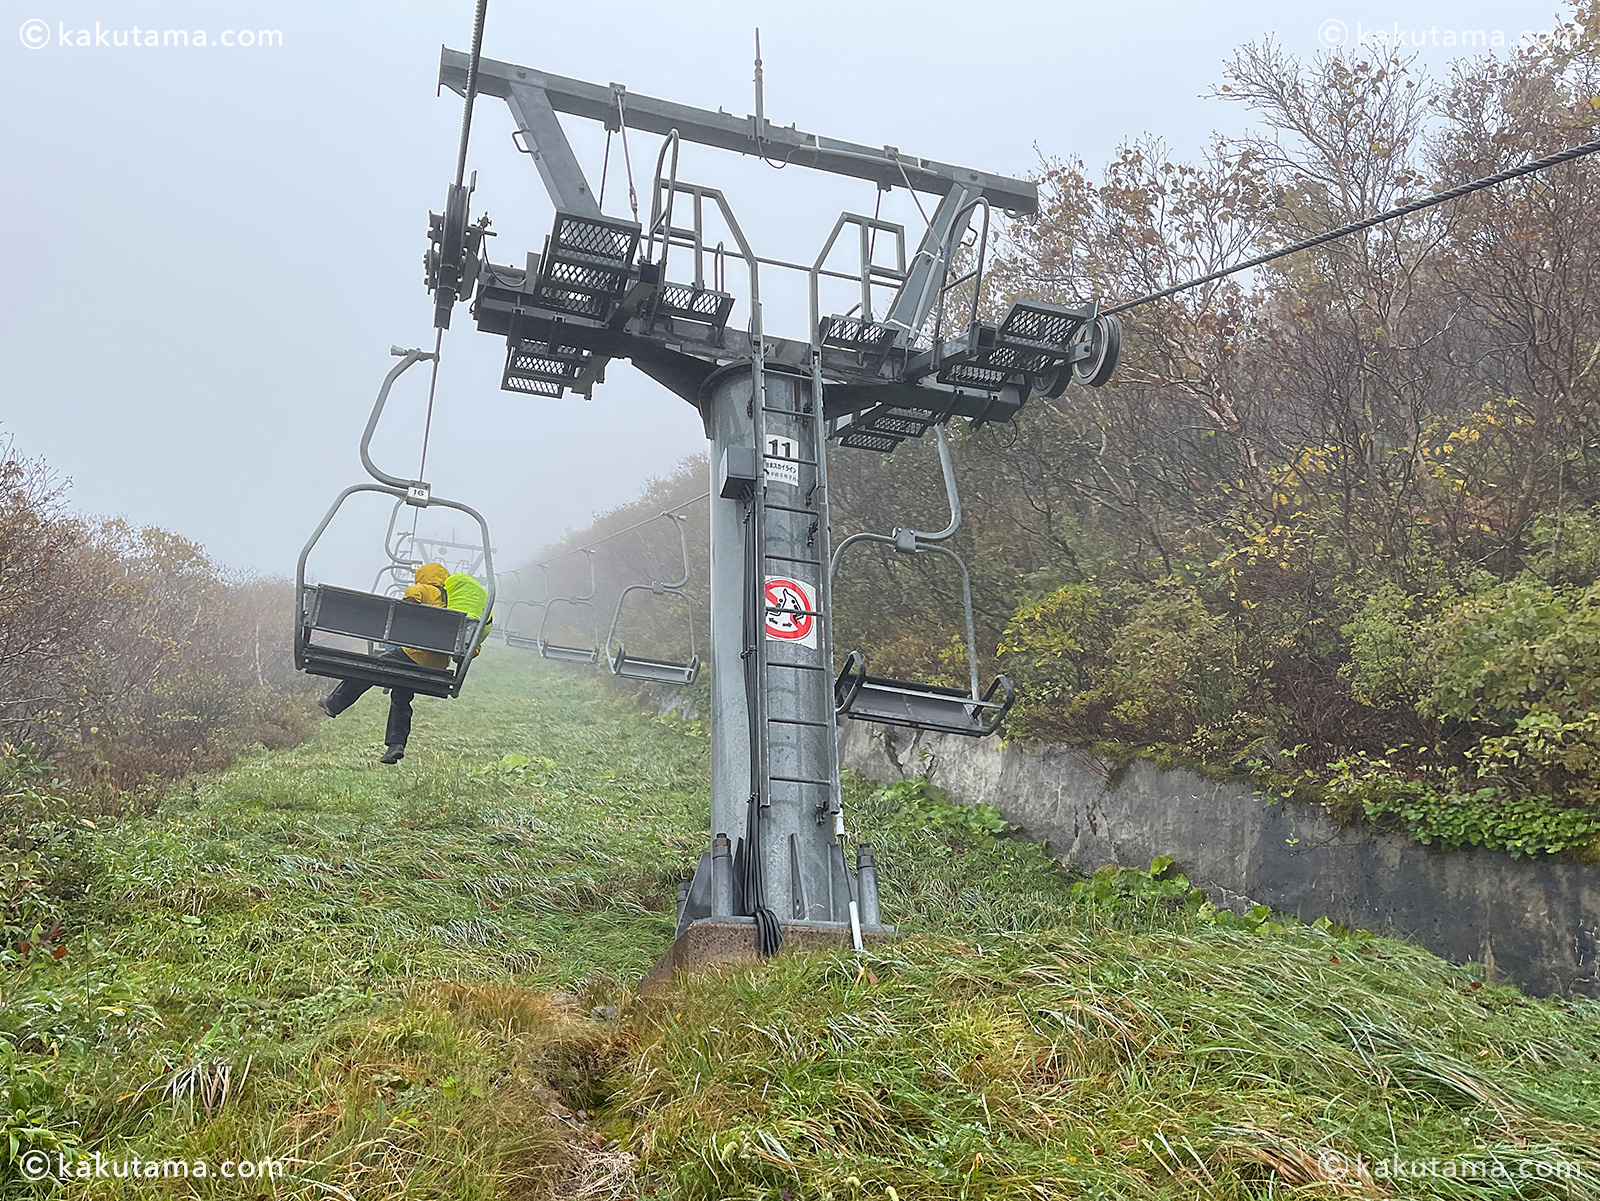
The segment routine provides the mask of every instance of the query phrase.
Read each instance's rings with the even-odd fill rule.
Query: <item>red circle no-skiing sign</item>
[[[787,641],[805,641],[811,637],[814,627],[814,607],[812,591],[805,584],[783,577],[768,577],[764,592],[766,605],[765,626],[767,635],[772,638]]]

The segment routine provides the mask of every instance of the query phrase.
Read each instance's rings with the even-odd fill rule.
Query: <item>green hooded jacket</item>
[[[449,576],[444,583],[447,608],[464,613],[469,618],[475,620],[481,616],[488,601],[488,594],[484,585],[467,573],[458,572]],[[485,622],[479,641],[479,645],[492,627],[492,619]]]

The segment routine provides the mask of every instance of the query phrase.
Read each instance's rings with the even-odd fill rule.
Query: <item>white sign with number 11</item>
[[[789,485],[796,488],[800,487],[798,446],[794,439],[768,435],[765,441],[765,472],[767,480]]]

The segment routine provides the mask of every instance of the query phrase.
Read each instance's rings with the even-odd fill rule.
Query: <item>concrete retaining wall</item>
[[[1052,854],[1087,871],[1109,863],[1143,867],[1157,855],[1169,855],[1213,903],[1238,908],[1260,903],[1310,922],[1323,915],[1345,924],[1403,937],[1455,962],[1478,961],[1534,992],[1600,996],[1600,868],[1546,860],[1514,860],[1500,852],[1477,850],[1440,851],[1367,826],[1340,827],[1313,805],[1268,802],[1247,787],[1137,761],[1113,787],[1110,764],[1082,751],[1060,746],[1000,747],[994,739],[973,740],[845,721],[840,734],[845,763],[870,779],[896,779],[925,773],[959,801],[989,804],[1032,837],[1048,841]]]

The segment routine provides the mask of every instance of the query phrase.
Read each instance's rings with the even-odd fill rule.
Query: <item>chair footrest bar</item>
[[[682,663],[624,655],[612,658],[610,665],[614,674],[622,678],[683,686],[691,685],[697,677],[700,664],[698,658]]]
[[[860,655],[853,652],[835,682],[836,710],[840,715],[863,721],[980,738],[996,731],[1015,701],[1016,691],[1007,676],[999,675],[982,697],[975,697],[962,690],[868,675]]]
[[[538,644],[537,648],[541,656],[551,661],[590,664],[597,664],[601,655],[598,647],[588,648],[564,646],[545,641]]]
[[[393,659],[382,659],[359,652],[319,646],[308,646],[304,649],[301,667],[309,674],[340,680],[353,680],[379,687],[406,689],[423,695],[446,697],[456,695],[458,688],[455,670],[428,668],[416,663],[405,664]]]

